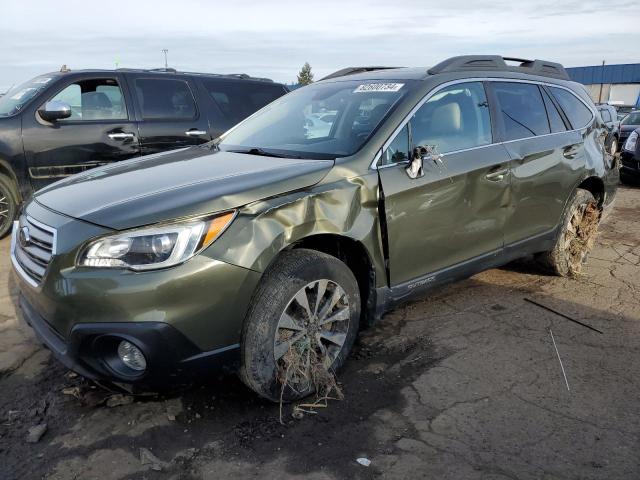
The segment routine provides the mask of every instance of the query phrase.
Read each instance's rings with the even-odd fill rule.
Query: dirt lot
[[[7,239],[0,244],[0,479],[98,479],[329,478],[533,479],[640,479],[640,189],[621,188],[615,210],[604,226],[583,278],[572,280],[546,276],[526,261],[488,272],[435,292],[384,317],[377,326],[364,333],[340,378],[346,398],[299,420],[291,417],[291,406],[283,409],[284,425],[279,424],[279,407],[257,399],[234,378],[218,378],[175,397],[143,399],[115,407],[91,405],[105,399],[98,389],[83,397],[84,403],[69,394],[88,387],[51,359],[15,317],[11,299],[14,284],[9,275]],[[594,331],[531,304],[524,298],[535,300],[603,332]],[[26,443],[28,428],[45,423],[48,429],[37,443]],[[567,388],[550,332],[553,336],[566,373]],[[360,456],[372,460],[368,468],[355,462]]]

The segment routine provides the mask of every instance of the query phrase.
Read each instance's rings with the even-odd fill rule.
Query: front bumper
[[[183,264],[169,269],[141,272],[112,269],[79,268],[74,265],[77,253],[85,242],[110,231],[49,211],[33,202],[26,207],[26,215],[56,231],[55,252],[41,281],[35,282],[14,266],[20,293],[20,309],[25,321],[33,327],[38,336],[67,367],[90,379],[125,386],[130,390],[157,390],[166,384],[189,382],[204,369],[233,368],[237,365],[242,326],[251,297],[261,275],[256,272],[211,258],[206,250]],[[117,346],[121,340],[128,340],[142,350],[147,361],[147,368],[141,375],[117,363]]]
[[[640,153],[633,153],[623,150],[621,157],[621,162],[620,175],[623,180],[631,180],[640,181]]]
[[[239,343],[209,352],[202,352],[180,332],[169,324],[157,322],[115,323],[87,323],[75,325],[67,338],[61,337],[29,303],[21,294],[19,300],[19,312],[23,320],[32,327],[40,341],[50,349],[55,358],[68,368],[88,379],[131,392],[157,391],[169,387],[187,385],[206,373],[234,370],[239,363]],[[116,353],[118,342],[125,340],[133,343],[142,350],[147,361],[148,368],[142,374],[129,369],[118,360]]]

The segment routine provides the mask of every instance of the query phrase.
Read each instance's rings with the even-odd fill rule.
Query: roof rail
[[[163,68],[159,68],[149,69],[145,71],[152,72],[160,72],[173,73],[177,73],[177,70],[173,68],[167,68],[161,67]]]
[[[495,55],[469,55],[467,56],[458,56],[447,59],[428,70],[428,74],[435,74],[449,72],[472,71],[506,71],[524,73],[561,79],[570,80],[570,78],[564,67],[559,63],[536,59],[537,60],[531,60],[509,57],[503,57]],[[515,62],[519,65],[508,65],[507,62]]]
[[[350,75],[372,71],[381,70],[385,70],[389,69],[400,68],[400,67],[373,66],[372,66],[367,67],[349,67],[339,70],[328,75],[322,78],[321,80],[325,80]]]

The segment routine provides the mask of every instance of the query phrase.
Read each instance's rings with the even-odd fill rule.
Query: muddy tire
[[[323,370],[331,376],[343,365],[353,345],[358,331],[361,306],[358,284],[352,272],[343,262],[329,255],[308,249],[297,249],[283,253],[266,272],[254,295],[244,323],[242,336],[240,377],[247,386],[265,398],[276,402],[297,400],[322,389],[321,380],[317,372]],[[314,364],[314,357],[319,363]]]
[[[563,214],[560,230],[554,246],[550,251],[539,254],[536,258],[554,274],[565,277],[579,274],[583,265],[586,261],[588,255],[594,244],[601,215],[596,199],[590,192],[582,189],[577,189]]]
[[[0,240],[11,231],[12,225],[17,213],[18,207],[18,195],[13,181],[7,176],[0,174]]]

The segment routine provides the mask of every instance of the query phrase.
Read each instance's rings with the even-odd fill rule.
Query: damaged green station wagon
[[[603,147],[607,132],[584,88],[570,80],[562,66],[551,62],[504,59],[498,56],[453,57],[432,68],[357,68],[344,70],[276,100],[211,143],[98,168],[61,181],[38,192],[13,227],[12,258],[20,287],[19,303],[25,319],[65,365],[88,378],[131,391],[154,390],[171,383],[184,384],[220,365],[235,368],[247,385],[265,398],[292,400],[313,392],[313,364],[336,370],[345,362],[359,330],[414,294],[532,254],[562,276],[576,272],[586,257],[602,212],[613,203],[619,169]],[[303,360],[288,372],[295,355]]]

